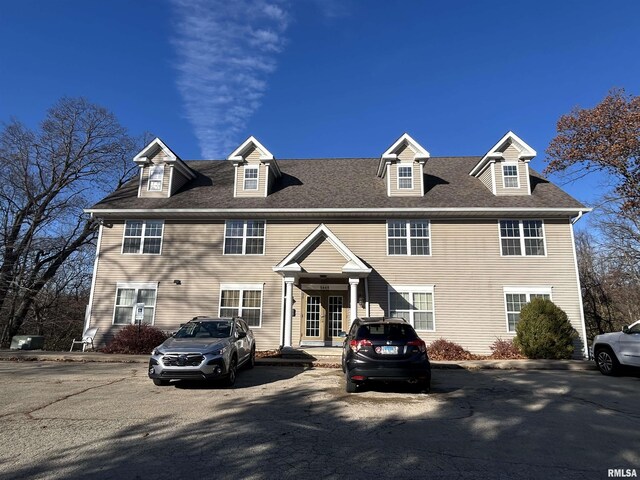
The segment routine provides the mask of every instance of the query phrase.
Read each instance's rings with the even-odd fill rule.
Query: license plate
[[[398,353],[398,347],[396,346],[382,346],[376,348],[376,352],[382,355],[393,355]]]

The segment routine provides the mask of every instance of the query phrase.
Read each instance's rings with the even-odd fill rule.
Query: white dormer
[[[254,137],[251,136],[231,153],[226,159],[234,163],[234,197],[266,197],[271,191],[274,183],[281,175],[279,167],[273,155]]]
[[[173,194],[188,181],[196,177],[191,170],[179,157],[158,138],[151,142],[139,153],[132,159],[140,167],[138,191],[138,197],[156,198],[161,197],[169,197]]]
[[[529,161],[537,155],[536,151],[527,144],[514,133],[509,131],[487,152],[469,174],[480,179],[487,188],[495,195],[531,195],[531,188],[529,174]]]
[[[423,168],[425,163],[430,157],[429,152],[420,145],[409,134],[405,133],[398,139],[382,154],[379,165],[377,175],[386,180],[388,196],[424,196],[424,181]]]

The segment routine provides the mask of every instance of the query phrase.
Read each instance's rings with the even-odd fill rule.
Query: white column
[[[350,322],[356,319],[357,315],[357,289],[359,282],[359,278],[349,278],[350,292]]]
[[[285,277],[285,314],[284,337],[284,343],[283,347],[291,347],[292,345],[292,290],[295,279],[290,277]]]

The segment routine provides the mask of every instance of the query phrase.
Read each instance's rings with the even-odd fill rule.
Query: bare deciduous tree
[[[31,130],[16,120],[8,122],[0,133],[0,283],[0,342],[6,345],[19,329],[42,291],[56,276],[63,266],[83,248],[94,241],[97,227],[81,210],[120,185],[131,173],[131,158],[139,146],[109,111],[82,98],[63,98],[48,111],[44,120],[36,131]]]

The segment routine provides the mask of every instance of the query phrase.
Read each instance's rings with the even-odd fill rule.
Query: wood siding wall
[[[529,186],[528,169],[526,163],[518,158],[519,152],[513,145],[509,145],[503,153],[504,161],[496,162],[494,165],[496,177],[496,195],[529,195]],[[515,162],[518,168],[519,184],[519,188],[504,188],[503,169],[502,167],[506,162],[513,164]]]
[[[264,197],[267,186],[267,175],[268,169],[260,160],[260,152],[255,148],[249,152],[245,158],[245,163],[239,165],[236,169],[236,197]],[[244,172],[245,166],[258,166],[258,190],[244,190]]]
[[[387,256],[385,220],[318,221],[268,221],[265,255],[222,256],[224,221],[199,222],[166,220],[161,255],[121,255],[123,222],[116,222],[112,228],[104,228],[92,308],[91,325],[100,327],[100,343],[108,341],[119,328],[112,325],[117,281],[158,282],[155,325],[166,330],[175,330],[180,324],[196,315],[218,315],[221,283],[264,283],[262,326],[255,329],[259,349],[275,348],[281,344],[281,323],[283,308],[283,284],[281,276],[272,271],[272,267],[282,260],[322,222],[357,255],[374,269],[368,277],[371,315],[388,314],[388,285],[434,285],[435,323],[436,331],[419,333],[427,343],[439,338],[451,339],[474,353],[485,354],[496,338],[511,338],[514,334],[508,333],[503,287],[552,287],[552,300],[565,311],[575,328],[582,335],[579,301],[580,296],[573,255],[569,220],[545,220],[547,256],[541,257],[501,257],[498,219],[455,220],[431,219],[431,256]],[[328,242],[321,242],[316,251],[309,254],[303,262],[308,269],[320,269],[322,261],[334,262],[338,259],[330,251]],[[293,344],[299,343],[303,292],[294,287]],[[358,287],[358,296],[364,296],[364,280]],[[358,307],[358,315],[364,315],[364,308]],[[181,285],[174,285],[175,278],[181,280]]]
[[[166,162],[167,156],[162,149],[158,149],[156,153],[149,158],[150,164],[145,165],[142,170],[142,185],[140,191],[140,197],[152,198],[167,197],[170,187],[170,167]],[[165,164],[162,186],[162,191],[148,191],[148,181],[151,168],[152,165],[158,165],[161,164]]]
[[[409,146],[406,146],[398,152],[398,161],[390,164],[386,174],[390,176],[390,196],[422,196],[422,184],[424,175],[420,164],[414,161],[415,153]],[[398,189],[398,166],[411,166],[413,174],[413,189]]]
[[[482,172],[478,178],[479,178],[489,191],[493,192],[493,185],[492,174],[494,166],[494,164],[489,164],[489,166]]]

